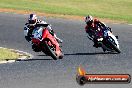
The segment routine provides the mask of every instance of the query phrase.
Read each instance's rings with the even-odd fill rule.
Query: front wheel
[[[55,60],[59,59],[58,58],[55,52],[55,48],[52,44],[51,46],[47,43],[50,41],[44,41],[44,44],[43,44],[45,48],[46,51],[44,52],[49,55]]]
[[[113,42],[109,40],[109,43],[114,50],[118,53],[121,53],[121,51]]]
[[[111,46],[112,45],[114,50],[118,53],[121,53],[121,50],[119,48],[118,49],[116,45],[111,42]]]

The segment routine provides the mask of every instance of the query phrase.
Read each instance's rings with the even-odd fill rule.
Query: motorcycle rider
[[[85,29],[86,33],[88,33],[91,38],[93,38],[94,45],[92,46],[98,48],[99,46],[97,39],[103,35],[103,30],[105,30],[107,28],[112,32],[111,28],[108,27],[102,22],[97,19],[92,19],[94,18],[90,15],[86,16],[85,19],[86,24]]]
[[[37,24],[46,24],[48,23],[37,18],[38,17],[34,14],[30,14],[28,20],[29,21],[25,24],[24,31],[25,39],[29,42],[31,42],[32,33],[34,29]],[[56,35],[51,27],[51,25],[48,25],[47,28],[51,34],[52,35],[54,36],[59,43],[62,43],[62,40],[56,36]]]

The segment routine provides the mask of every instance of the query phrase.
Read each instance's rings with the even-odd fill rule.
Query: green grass
[[[108,18],[114,20],[121,20],[129,22],[127,23],[132,23],[132,0],[0,0],[0,8],[11,8],[21,10],[35,11],[48,13],[59,14],[77,15],[81,16],[85,16],[89,14],[90,14],[96,17],[103,18]]]
[[[14,52],[10,51],[12,50],[0,48],[0,62],[1,60],[10,59],[16,59],[20,56]]]

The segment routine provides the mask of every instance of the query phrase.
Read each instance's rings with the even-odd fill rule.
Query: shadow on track
[[[67,54],[63,54],[67,56],[72,55],[93,55],[106,54],[118,54],[115,52],[105,52],[107,53],[103,52],[96,52],[98,53],[94,52],[96,53],[79,53]]]
[[[42,60],[43,61],[47,61],[52,60],[54,59],[27,59],[21,60],[23,59],[19,59],[15,61],[41,61]]]
[[[54,60],[51,58],[52,59],[48,58],[50,59],[18,59],[15,61],[41,61],[41,60],[45,61],[50,60]],[[40,57],[45,56],[49,56],[47,55],[36,55]]]
[[[36,55],[39,56],[49,56],[44,54],[42,55]]]

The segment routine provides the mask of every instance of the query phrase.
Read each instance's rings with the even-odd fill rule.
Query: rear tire
[[[32,47],[33,51],[36,52],[40,52],[41,50],[37,45],[33,44]]]
[[[102,48],[104,53],[105,51],[106,53],[106,49]]]

